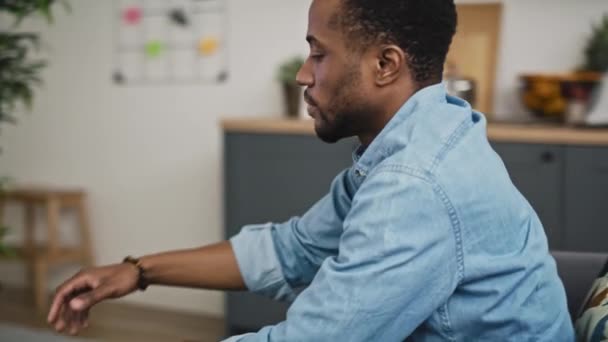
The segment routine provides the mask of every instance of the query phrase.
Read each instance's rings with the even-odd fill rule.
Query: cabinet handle
[[[553,153],[549,151],[546,151],[541,154],[541,161],[544,163],[552,163],[555,159],[555,157]]]

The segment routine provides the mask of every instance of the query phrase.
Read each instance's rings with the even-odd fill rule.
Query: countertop
[[[502,142],[525,143],[554,144],[591,146],[608,146],[608,128],[571,127],[563,125],[543,123],[515,123],[489,122],[488,127],[488,136],[491,141]],[[314,135],[314,128],[312,119],[266,118],[233,118],[220,121],[224,132],[233,133],[270,134],[305,135]]]

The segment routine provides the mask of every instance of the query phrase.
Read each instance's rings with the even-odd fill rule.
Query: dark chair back
[[[569,312],[573,320],[576,320],[582,305],[595,279],[600,276],[608,261],[608,254],[602,253],[572,252],[568,251],[550,251],[556,261],[559,275],[563,282],[566,292],[568,303]]]

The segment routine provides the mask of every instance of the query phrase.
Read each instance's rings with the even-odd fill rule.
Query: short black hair
[[[456,7],[453,0],[342,0],[339,22],[349,41],[354,42],[356,48],[364,48],[375,43],[386,43],[398,45],[408,56],[408,64],[413,75],[414,81],[421,85],[438,82],[442,79],[443,67],[452,39],[456,31],[457,19]]]

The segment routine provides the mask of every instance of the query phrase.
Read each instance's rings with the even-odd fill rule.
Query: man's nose
[[[311,87],[314,83],[314,78],[310,69],[310,64],[308,58],[303,65],[301,67],[298,72],[296,76],[296,82],[301,86]]]

